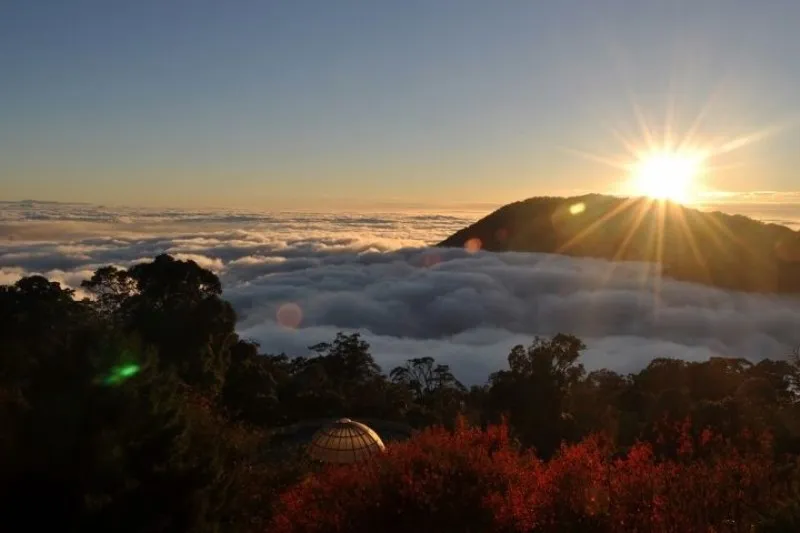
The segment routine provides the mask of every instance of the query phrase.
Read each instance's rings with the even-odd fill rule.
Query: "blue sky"
[[[273,1],[141,0],[136,2],[19,0],[0,3],[0,199],[45,199],[123,204],[284,208],[358,207],[377,204],[460,205],[502,203],[538,194],[568,194],[587,191],[611,192],[622,177],[619,170],[578,154],[587,152],[605,158],[630,157],[613,131],[643,147],[644,137],[636,121],[638,108],[648,127],[660,134],[669,116],[679,138],[702,113],[694,140],[714,146],[761,131],[770,133],[739,149],[712,159],[703,180],[709,189],[727,191],[800,190],[797,117],[800,110],[800,3],[790,0],[643,1],[639,0],[487,1],[453,0],[402,1]]]

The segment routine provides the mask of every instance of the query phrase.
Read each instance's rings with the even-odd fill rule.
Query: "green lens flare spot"
[[[128,365],[123,365],[112,368],[110,373],[103,382],[106,384],[111,385],[118,384],[135,375],[140,371],[140,366],[135,364],[126,364]]]
[[[134,375],[139,372],[139,366],[134,364],[130,364],[118,369],[118,374],[123,377],[129,377]]]

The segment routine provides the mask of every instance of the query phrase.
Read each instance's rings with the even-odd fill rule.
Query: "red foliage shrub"
[[[623,458],[611,459],[610,450],[598,436],[575,445],[563,446],[559,454],[546,463],[516,449],[509,440],[506,427],[500,425],[484,431],[460,426],[453,434],[441,429],[429,429],[407,442],[390,446],[386,454],[369,462],[351,466],[325,468],[283,493],[270,532],[453,531],[607,532],[618,531],[663,533],[749,531],[759,512],[774,504],[780,493],[768,444],[753,439],[753,446],[743,449],[705,431],[695,439],[682,428],[678,441],[679,457],[659,459],[648,444],[635,445]]]
[[[527,468],[535,463],[533,459],[520,454],[510,445],[506,427],[500,426],[484,431],[460,426],[453,434],[441,429],[427,430],[409,441],[390,446],[386,454],[372,461],[352,466],[330,467],[315,475],[310,476],[284,494],[281,499],[281,508],[270,531],[283,532],[342,531],[485,531],[491,528],[496,519],[488,496],[508,491]]]

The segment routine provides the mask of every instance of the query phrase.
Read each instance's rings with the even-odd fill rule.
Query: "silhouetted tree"
[[[228,369],[222,394],[222,403],[232,416],[240,420],[266,427],[285,424],[290,420],[291,416],[284,402],[282,407],[278,388],[290,379],[287,367],[288,358],[263,355],[258,354],[258,344],[240,340],[231,348],[231,361]]]
[[[430,357],[409,359],[405,365],[393,369],[389,374],[393,382],[406,385],[418,399],[446,388],[451,388],[462,391],[466,391],[465,387],[454,377],[448,365],[435,364],[434,358]]]
[[[221,477],[214,464],[215,440],[201,440],[191,433],[179,380],[159,370],[155,352],[142,347],[138,341],[97,321],[89,303],[74,301],[71,292],[38,277],[22,279],[13,286],[0,288],[0,316],[4,317],[0,340],[4,349],[0,360],[3,442],[0,469],[0,503],[4,532],[59,528],[74,531],[202,531],[213,521],[213,508],[208,505]],[[38,507],[44,512],[30,513]]]
[[[239,341],[235,331],[236,314],[230,304],[220,298],[221,286],[219,279],[211,272],[200,267],[193,261],[178,261],[167,255],[160,255],[152,263],[140,263],[129,269],[128,274],[136,283],[137,291],[123,301],[118,311],[127,330],[138,334],[146,344],[156,347],[162,364],[174,369],[179,377],[191,385],[200,386],[210,390],[218,390],[222,385],[230,359],[230,349]]]
[[[111,318],[125,301],[137,292],[137,282],[126,270],[121,270],[113,266],[106,266],[98,269],[89,280],[83,280],[80,286],[94,295],[97,309],[107,318]]]
[[[560,334],[550,339],[537,338],[527,349],[520,345],[514,347],[508,357],[509,369],[491,374],[488,395],[489,408],[494,418],[507,413],[510,425],[525,445],[534,447],[541,456],[548,457],[553,453],[566,433],[569,417],[565,410],[567,396],[584,375],[584,369],[578,360],[585,345],[574,336]]]
[[[393,369],[390,373],[390,377],[393,382],[406,388],[412,395],[417,406],[416,413],[407,415],[415,425],[445,424],[450,427],[455,422],[456,416],[462,412],[463,404],[467,390],[453,375],[448,365],[436,364],[432,357],[423,357],[408,360],[405,365]]]
[[[330,378],[336,382],[347,384],[353,384],[366,382],[380,376],[380,368],[375,362],[369,351],[369,344],[361,338],[359,333],[348,335],[339,332],[332,343],[323,342],[309,348],[320,356],[312,362],[321,364]]]

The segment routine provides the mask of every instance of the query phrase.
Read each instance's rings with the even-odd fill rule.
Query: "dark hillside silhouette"
[[[583,257],[602,258],[617,261],[646,261],[661,266],[663,275],[677,279],[737,290],[763,292],[800,292],[800,233],[780,225],[763,223],[744,216],[702,211],[673,203],[640,198],[621,198],[594,194],[570,198],[539,197],[509,204],[447,238],[438,246],[488,250],[554,253]]]

